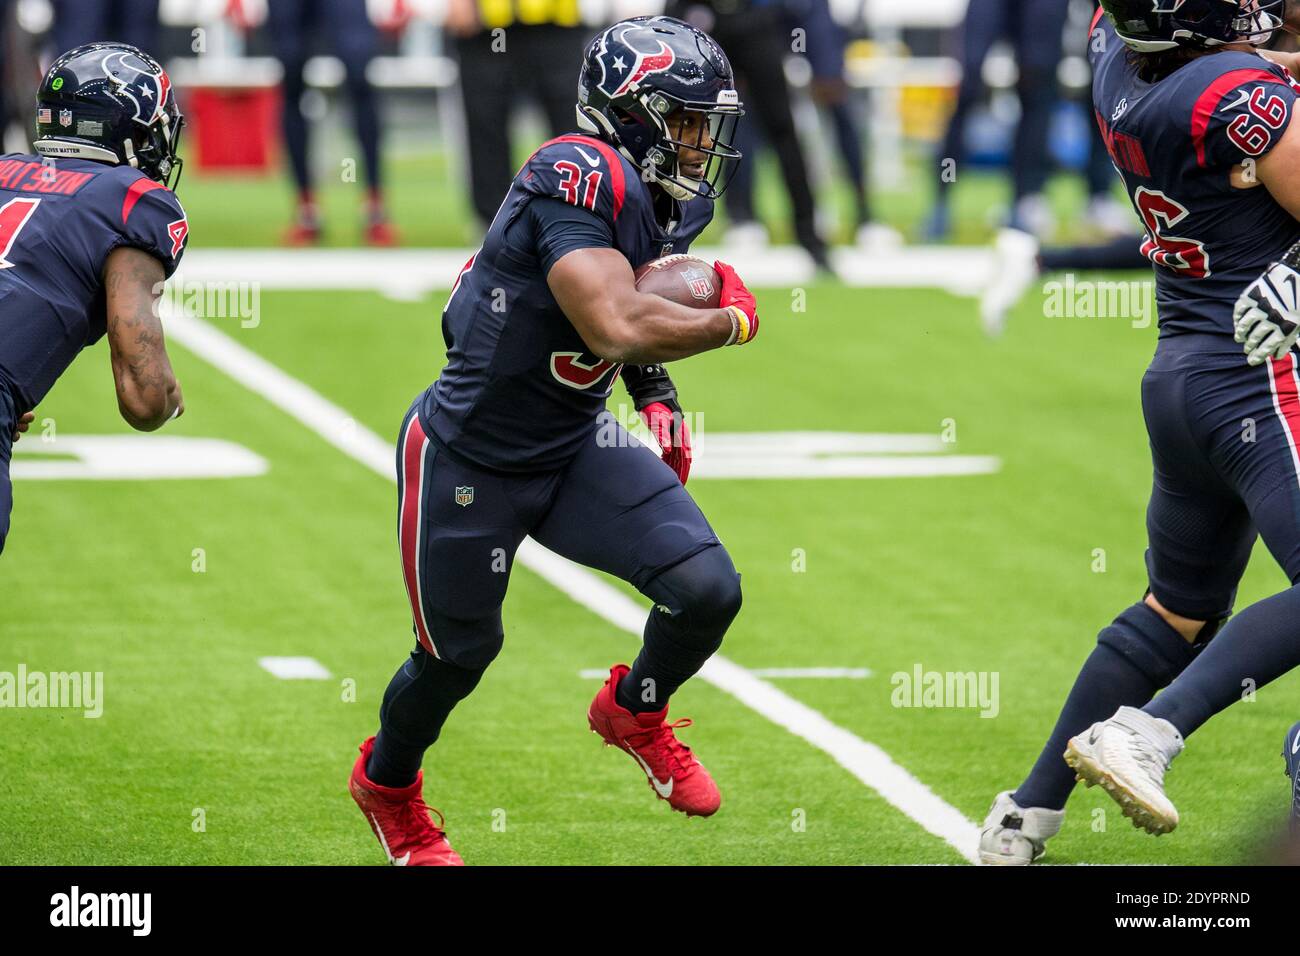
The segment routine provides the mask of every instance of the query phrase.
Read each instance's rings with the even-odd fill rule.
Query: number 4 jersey
[[[1141,249],[1155,265],[1160,333],[1163,347],[1185,344],[1193,350],[1207,350],[1207,340],[1193,336],[1174,343],[1173,337],[1196,332],[1228,337],[1225,344],[1231,346],[1233,304],[1247,285],[1300,238],[1300,225],[1253,176],[1253,164],[1276,145],[1294,116],[1298,90],[1286,69],[1250,52],[1226,51],[1199,56],[1153,84],[1142,81],[1108,17],[1093,23],[1089,56],[1094,68],[1093,99],[1097,120],[1108,150],[1147,232]],[[1244,183],[1256,182],[1253,188],[1233,187],[1230,176],[1240,166]]]
[[[188,228],[184,211],[172,192],[133,168],[66,158],[48,164],[33,155],[0,154],[0,387],[10,391],[18,415],[36,406],[83,348],[99,340],[107,332],[103,269],[108,253],[122,245],[139,248],[158,259],[168,277],[175,270],[185,247]]]

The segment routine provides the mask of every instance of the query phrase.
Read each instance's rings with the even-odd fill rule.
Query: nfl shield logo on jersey
[[[467,506],[473,502],[474,498],[474,490],[473,486],[455,486],[455,503],[463,507]]]

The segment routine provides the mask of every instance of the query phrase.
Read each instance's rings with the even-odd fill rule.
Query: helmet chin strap
[[[674,177],[662,175],[653,164],[638,164],[635,158],[620,143],[606,117],[595,111],[586,111],[580,103],[576,108],[577,125],[581,130],[601,136],[611,141],[621,154],[640,169],[645,180],[657,184],[671,197],[680,201],[687,201],[700,195],[697,191],[685,186]]]

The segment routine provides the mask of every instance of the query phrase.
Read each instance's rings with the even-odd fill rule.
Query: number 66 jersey
[[[1241,353],[1232,339],[1232,306],[1245,287],[1300,238],[1300,225],[1254,176],[1254,164],[1278,143],[1295,113],[1298,88],[1285,69],[1252,52],[1222,51],[1197,57],[1154,83],[1143,82],[1109,19],[1099,12],[1090,35],[1089,57],[1094,69],[1093,102],[1103,139],[1146,232],[1141,249],[1155,265],[1161,349],[1218,350],[1217,336],[1225,349]],[[1239,180],[1247,189],[1232,185],[1232,169],[1239,168]]]

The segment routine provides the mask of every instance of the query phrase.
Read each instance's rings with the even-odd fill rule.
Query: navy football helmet
[[[135,167],[149,177],[174,189],[179,180],[182,162],[176,155],[183,121],[168,75],[159,63],[138,48],[124,43],[97,42],[76,47],[56,59],[38,88],[35,150],[44,157],[85,159]]]
[[[607,140],[642,171],[643,178],[662,187],[669,195],[682,200],[697,196],[715,198],[723,193],[741,155],[734,147],[736,126],[743,112],[728,59],[718,44],[703,32],[679,20],[664,16],[643,16],[619,22],[596,36],[586,48],[578,86],[577,122],[581,129]],[[697,175],[680,162],[683,150],[694,151],[706,157]],[[684,123],[677,128],[694,130],[688,141],[675,137],[668,121],[690,119],[693,113],[695,122]]]
[[[1140,52],[1157,52],[1180,47],[1205,48],[1243,41],[1258,44],[1265,43],[1282,24],[1286,0],[1101,0],[1101,5],[1114,24],[1117,34],[1131,48]]]

